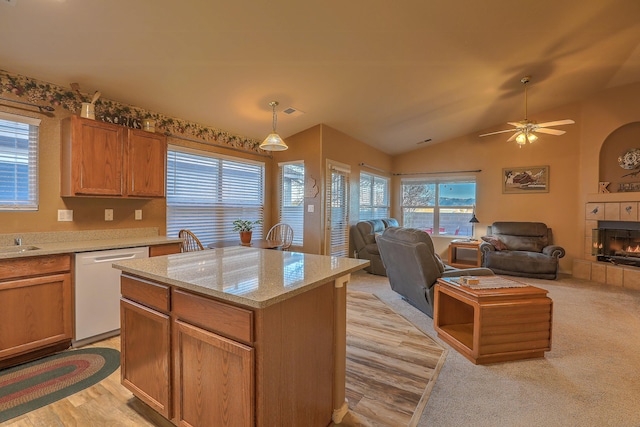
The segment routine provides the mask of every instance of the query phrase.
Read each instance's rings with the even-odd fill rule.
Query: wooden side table
[[[456,283],[456,278],[439,278],[435,286],[434,303],[434,326],[439,338],[451,346],[474,364],[483,364],[541,357],[551,349],[552,317],[552,301],[547,295],[547,291],[533,286],[477,289]],[[496,281],[516,282],[496,276],[481,276],[479,280]]]
[[[457,239],[450,242],[448,250],[448,264],[453,267],[460,268],[466,268],[481,267],[482,259],[482,255],[479,247],[482,241]],[[459,252],[468,251],[475,251],[475,258],[461,258],[458,252],[459,248],[463,250]]]

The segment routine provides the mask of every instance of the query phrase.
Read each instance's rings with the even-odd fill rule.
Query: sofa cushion
[[[555,274],[557,270],[558,264],[556,259],[545,255],[541,253],[524,251],[502,251],[498,252],[488,252],[484,254],[485,258],[485,267],[501,271],[513,271],[516,265],[518,272],[530,274],[551,273]]]
[[[442,273],[446,270],[447,266],[446,265],[442,260],[440,256],[436,253],[434,253],[440,273]]]
[[[365,246],[365,250],[370,254],[380,255],[379,254],[378,244],[376,243],[371,243],[373,244],[368,244]]]
[[[509,250],[541,252],[543,248],[549,244],[548,237],[548,229],[546,224],[538,222],[496,222],[492,224],[491,234],[501,240]]]
[[[495,249],[497,251],[505,250],[508,248],[507,247],[500,239],[495,236],[482,236],[481,239],[486,242],[490,243]]]

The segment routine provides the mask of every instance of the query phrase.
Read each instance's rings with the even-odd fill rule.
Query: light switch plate
[[[309,213],[313,213],[315,209],[315,205],[310,204],[309,206],[308,204],[308,209],[307,207]]]
[[[69,222],[73,221],[73,210],[58,210],[58,221],[63,222]]]
[[[142,211],[141,209],[137,209],[136,211],[135,209],[135,220],[142,220]]]
[[[113,221],[113,209],[105,209],[105,221]]]

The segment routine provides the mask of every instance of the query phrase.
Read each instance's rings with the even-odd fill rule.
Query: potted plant
[[[262,220],[257,220],[255,221],[238,219],[233,221],[233,230],[239,232],[242,245],[250,245],[252,234],[253,227],[258,224],[262,223]]]

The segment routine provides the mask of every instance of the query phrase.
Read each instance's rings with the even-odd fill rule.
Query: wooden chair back
[[[178,235],[181,240],[182,238],[181,252],[190,252],[197,251],[205,249],[199,240],[191,231],[184,229],[180,230]]]
[[[284,250],[288,250],[292,244],[293,238],[293,230],[291,226],[285,223],[278,223],[271,228],[267,234],[266,240],[276,240],[282,242],[281,249]]]

